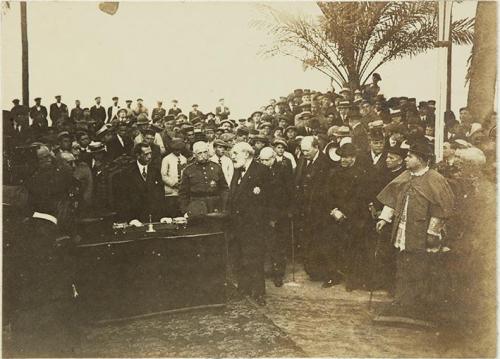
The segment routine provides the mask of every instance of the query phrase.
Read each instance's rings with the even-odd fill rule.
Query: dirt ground
[[[368,309],[369,293],[365,291],[346,292],[343,285],[325,289],[321,288],[321,283],[309,281],[304,271],[299,268],[292,283],[292,275],[287,273],[284,287],[276,288],[271,281],[267,281],[267,306],[261,307],[241,297],[233,290],[229,289],[228,303],[224,308],[197,310],[148,318],[115,324],[89,326],[83,329],[81,347],[74,355],[80,357],[386,357],[486,357],[491,351],[473,351],[463,334],[453,334],[449,331],[384,326],[373,324],[372,319],[376,314],[390,299],[385,292],[374,292],[372,308]],[[10,348],[4,332],[4,357],[16,357],[15,348]]]

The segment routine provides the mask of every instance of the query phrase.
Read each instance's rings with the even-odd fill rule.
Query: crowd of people
[[[234,119],[223,98],[213,112],[203,113],[195,103],[189,113],[182,112],[175,99],[167,111],[160,100],[150,112],[139,98],[134,108],[130,99],[122,108],[118,98],[106,109],[98,96],[92,108],[82,108],[78,99],[70,112],[59,95],[48,111],[37,97],[34,106],[28,109],[15,100],[9,116],[4,116],[4,182],[25,187],[32,220],[47,221],[58,227],[57,234],[43,230],[48,242],[74,235],[74,218],[110,216],[116,221],[140,227],[148,222],[183,216],[193,217],[216,212],[230,213],[232,250],[239,291],[261,304],[265,304],[265,275],[278,287],[282,286],[293,240],[294,253],[312,281],[319,281],[325,290],[344,281],[347,291],[385,289],[394,296],[394,303],[382,315],[418,317],[435,295],[427,284],[431,258],[454,250],[454,241],[466,230],[461,227],[447,228],[447,222],[460,223],[465,210],[463,201],[477,195],[477,177],[495,184],[496,113],[485,119],[474,119],[467,108],[461,108],[458,120],[451,111],[445,114],[444,160],[436,164],[433,159],[436,110],[435,100],[419,100],[403,96],[386,99],[378,86],[382,76],[374,73],[372,83],[357,89],[344,88],[325,92],[297,89],[288,95],[274,99],[244,118]]]

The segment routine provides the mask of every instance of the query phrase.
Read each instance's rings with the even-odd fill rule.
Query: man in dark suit
[[[367,132],[361,122],[361,116],[356,113],[352,113],[348,119],[352,134],[352,142],[355,147],[362,153],[366,152],[369,148]]]
[[[124,171],[123,176],[127,181],[123,185],[120,198],[119,215],[122,219],[139,225],[149,221],[150,216],[153,221],[158,221],[164,214],[164,203],[165,198],[163,184],[160,169],[151,166],[152,151],[150,146],[144,143],[139,143],[134,148],[134,153],[137,159],[131,166]]]
[[[198,104],[193,104],[192,109],[193,110],[189,112],[189,121],[197,117],[203,118],[203,116],[204,116],[202,112],[198,110]]]
[[[79,100],[75,100],[75,108],[72,109],[70,113],[70,118],[73,123],[75,123],[83,118],[83,110],[80,106],[80,102]]]
[[[257,162],[254,158],[255,153],[252,147],[246,142],[239,142],[231,149],[231,156],[235,169],[230,188],[230,213],[232,217],[233,232],[236,250],[236,254],[238,290],[243,294],[252,298],[260,305],[265,305],[264,255],[265,251],[265,234],[270,221],[268,213],[268,206],[270,175],[269,168]]]
[[[168,115],[171,115],[176,116],[183,112],[182,111],[181,109],[177,107],[178,101],[174,99],[172,102],[172,106],[168,111]]]
[[[115,97],[112,98],[113,104],[112,106],[108,107],[107,114],[107,119],[106,123],[110,123],[113,119],[117,117],[118,111],[120,109],[120,105],[119,107],[118,102],[119,98],[115,96]]]
[[[288,245],[288,235],[290,207],[293,180],[291,166],[286,166],[276,161],[276,152],[270,147],[265,147],[260,151],[259,158],[260,162],[270,169],[271,175],[269,186],[269,197],[268,202],[269,206],[270,224],[268,242],[269,240],[268,248],[270,255],[272,269],[272,280],[276,287],[282,287],[286,266],[286,260]]]
[[[166,111],[162,106],[162,101],[157,101],[157,107],[155,108],[153,108],[151,117],[153,122],[154,123],[155,123],[162,120],[166,115]]]
[[[61,95],[57,95],[56,97],[55,95],[56,102],[50,105],[50,115],[49,115],[52,122],[52,125],[55,125],[60,118],[64,116],[67,117],[69,116],[67,105],[61,102]]]
[[[127,134],[128,130],[128,125],[121,121],[118,125],[116,132],[113,136],[111,140],[106,144],[109,157],[110,160],[113,160],[123,154],[131,155],[133,147],[133,142]]]
[[[38,97],[34,99],[35,103],[35,105],[34,106],[30,108],[30,116],[34,123],[38,123],[40,127],[45,128],[48,126],[47,118],[48,114],[47,109],[46,107],[41,105],[41,99],[42,98]]]
[[[29,202],[33,215],[23,223],[22,234],[12,249],[17,255],[16,286],[16,305],[17,309],[12,322],[12,338],[18,355],[23,357],[42,356],[71,356],[75,348],[77,331],[74,318],[75,311],[72,263],[70,249],[73,243],[62,228],[66,218],[60,208],[66,208],[66,203],[72,203],[74,180],[70,174],[55,167],[51,160],[52,156],[47,147],[43,146],[37,150],[38,168],[34,175],[26,181],[29,197]]]
[[[96,121],[96,128],[100,128],[104,125],[106,118],[106,111],[102,105],[101,104],[101,97],[95,97],[96,105],[93,105],[90,110],[90,116],[92,119]]]
[[[341,157],[340,165],[331,171],[327,193],[328,211],[331,217],[330,221],[333,238],[330,238],[330,253],[329,269],[332,274],[342,272],[347,274],[346,289],[351,290],[362,286],[367,279],[367,265],[370,245],[373,241],[366,238],[364,229],[369,220],[369,215],[366,197],[366,184],[367,172],[357,160],[358,152],[356,147],[351,143],[345,143],[336,152]]]
[[[328,183],[328,175],[332,165],[331,161],[319,149],[319,142],[314,136],[306,136],[301,141],[300,146],[302,155],[299,160],[296,173],[295,181],[296,201],[295,220],[298,224],[300,235],[300,245],[304,250],[304,267],[311,280],[328,282],[338,280],[335,278],[329,278],[327,267],[328,256],[324,249],[329,234],[324,225],[329,219],[329,212],[326,206],[325,195]]]

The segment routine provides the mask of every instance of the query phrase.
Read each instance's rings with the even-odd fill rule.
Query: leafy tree
[[[438,26],[437,17],[437,3],[424,1],[412,2],[384,2],[358,1],[356,2],[317,2],[322,14],[316,19],[279,11],[267,5],[261,5],[261,9],[266,17],[255,21],[253,25],[267,32],[275,41],[269,46],[262,49],[262,53],[269,56],[280,55],[291,56],[301,61],[305,69],[314,68],[329,77],[333,85],[341,87],[346,85],[354,89],[364,84],[379,67],[388,62],[408,56],[413,56],[435,47]],[[474,18],[464,18],[452,22],[452,42],[459,45],[472,44]]]

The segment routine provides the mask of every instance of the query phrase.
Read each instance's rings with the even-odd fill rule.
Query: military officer
[[[224,209],[228,191],[228,186],[221,166],[209,160],[208,146],[205,142],[199,141],[193,144],[193,152],[195,157],[195,161],[184,169],[179,190],[179,195],[180,207],[183,213],[195,215],[210,213],[220,211]]]

